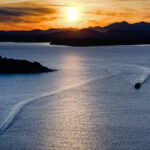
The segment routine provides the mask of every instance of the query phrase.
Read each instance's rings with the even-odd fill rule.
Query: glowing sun
[[[75,21],[77,20],[79,15],[77,9],[75,8],[68,8],[68,11],[67,12],[69,21],[72,21],[70,22]]]

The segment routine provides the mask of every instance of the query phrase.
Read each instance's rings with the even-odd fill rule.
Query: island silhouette
[[[37,62],[30,62],[26,60],[22,60],[14,59],[2,58],[0,55],[0,74],[10,74],[25,73],[36,73],[51,72],[55,71],[57,70],[46,68],[48,67],[43,66],[39,63]]]

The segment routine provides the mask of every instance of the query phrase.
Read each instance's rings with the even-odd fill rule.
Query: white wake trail
[[[45,97],[54,95],[67,90],[81,86],[93,81],[100,79],[108,78],[113,76],[118,75],[125,72],[123,70],[122,68],[121,71],[116,71],[116,73],[113,73],[109,75],[101,77],[97,77],[83,82],[72,86],[70,86],[66,88],[59,90],[48,93],[46,93],[42,95],[32,98],[24,100],[25,101],[20,102],[13,107],[12,110],[0,125],[0,134],[3,134],[5,131],[13,122],[18,113],[28,104],[38,99],[43,98]],[[139,68],[142,69],[143,73],[141,77],[142,78],[137,79],[136,83],[137,82],[141,83],[139,84],[143,84],[149,79],[150,75],[150,68],[143,66],[131,64],[122,64],[118,63],[119,64],[123,67],[127,66],[135,68],[135,67],[139,69]],[[131,83],[128,81],[127,81],[129,85],[134,86],[135,83]]]
[[[130,67],[130,70],[131,68],[133,73],[135,68],[136,69],[138,70],[138,73],[140,69],[142,71],[141,76],[140,78],[134,79],[132,83],[126,80],[127,81],[129,85],[133,86],[137,83],[140,83],[142,85],[146,83],[146,82],[150,77],[150,68],[148,67],[143,66],[139,65],[131,64],[125,64],[117,63],[123,67]]]
[[[150,75],[150,68],[144,67],[143,70],[144,68],[144,72],[139,81],[142,85],[143,84],[149,79]]]
[[[93,81],[100,79],[108,78],[113,76],[121,74],[123,72],[119,72],[109,75],[101,77],[97,77],[86,81],[79,84],[77,84],[73,86],[71,86],[61,90],[55,91],[48,93],[42,94],[44,95],[39,96],[29,99],[25,100],[21,102],[20,102],[13,107],[12,110],[0,125],[0,134],[3,134],[8,127],[9,129],[9,127],[13,122],[18,113],[28,104],[38,99],[54,95],[62,92],[68,90],[81,86]]]

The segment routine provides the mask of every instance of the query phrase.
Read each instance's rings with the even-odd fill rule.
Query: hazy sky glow
[[[146,22],[150,22],[150,0],[31,0],[33,1],[25,0],[9,0],[0,2],[0,30],[25,30],[38,29],[61,28],[73,27],[80,28],[92,26],[104,26],[114,22],[128,21],[130,23],[145,21]],[[69,8],[76,8],[78,12],[78,18],[75,22],[70,22],[67,17],[67,12]]]

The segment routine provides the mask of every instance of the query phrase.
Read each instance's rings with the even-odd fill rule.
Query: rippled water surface
[[[150,46],[120,46],[98,47],[77,47],[51,46],[46,43],[42,44],[8,43],[0,43],[0,56],[22,59],[26,59],[32,61],[37,61],[44,65],[54,69],[58,69],[58,72],[37,74],[28,74],[0,75],[0,149],[5,150],[21,150],[19,149],[28,150],[122,150],[146,150],[150,149],[150,91]],[[136,82],[141,82],[142,88],[138,90],[133,89]]]

